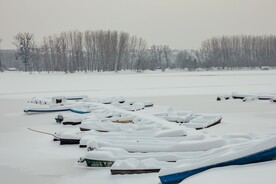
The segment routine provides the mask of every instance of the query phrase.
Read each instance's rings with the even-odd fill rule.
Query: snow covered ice
[[[86,149],[80,149],[75,145],[60,146],[57,142],[52,142],[52,137],[27,130],[28,127],[53,133],[57,131],[69,132],[79,131],[77,126],[65,126],[55,123],[54,118],[60,113],[40,114],[28,116],[23,113],[27,100],[33,97],[66,96],[86,95],[90,97],[99,98],[117,96],[140,102],[152,101],[154,106],[144,110],[135,112],[142,117],[159,112],[166,112],[170,106],[179,111],[213,114],[218,114],[222,116],[222,122],[212,127],[198,131],[203,135],[224,137],[240,137],[236,140],[252,139],[255,134],[260,135],[275,134],[276,107],[274,103],[259,101],[252,103],[245,103],[239,100],[223,101],[217,102],[216,99],[219,94],[229,94],[236,90],[242,94],[273,94],[276,90],[276,70],[267,71],[232,71],[198,72],[147,72],[140,74],[123,72],[118,74],[110,73],[101,74],[93,73],[89,74],[81,73],[70,75],[58,73],[47,74],[45,73],[29,75],[28,73],[14,72],[8,72],[0,73],[0,101],[1,105],[0,120],[1,124],[0,135],[0,166],[1,172],[0,176],[4,181],[28,183],[90,183],[95,180],[99,183],[141,183],[142,178],[144,183],[159,183],[158,173],[147,174],[143,175],[112,176],[109,169],[94,169],[80,166],[77,162],[78,158],[87,154]],[[274,172],[276,168],[275,161],[239,166],[233,166],[213,169],[186,179],[182,183],[248,183],[252,184],[267,183],[276,183],[276,178]],[[178,124],[172,122],[168,125],[161,121],[159,125],[170,128]],[[64,117],[72,117],[72,112],[63,112]],[[155,163],[152,159],[146,163]],[[149,117],[153,121],[157,120],[153,117]],[[169,171],[162,170],[163,173],[169,173]]]

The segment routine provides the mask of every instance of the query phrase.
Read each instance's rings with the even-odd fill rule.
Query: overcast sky
[[[13,43],[13,37],[19,32],[30,32],[34,34],[37,42],[41,41],[43,37],[52,34],[59,33],[63,31],[76,30],[83,31],[88,29],[92,30],[105,29],[124,31],[128,32],[132,35],[136,35],[145,38],[149,44],[168,44],[171,48],[184,49],[195,49],[199,48],[202,41],[213,36],[240,34],[276,34],[276,0],[0,0],[0,36],[3,40],[1,46],[2,49],[7,49],[14,48]]]

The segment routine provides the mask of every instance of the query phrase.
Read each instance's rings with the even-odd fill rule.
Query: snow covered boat
[[[92,135],[94,139],[94,136],[118,136],[128,135],[126,136],[134,135],[138,135],[143,136],[148,134],[152,134],[154,131],[155,130],[134,132],[133,131],[127,132],[103,132],[94,130],[91,130],[87,131],[61,131],[55,132],[56,141],[60,141],[61,146],[62,145],[67,144],[79,144],[81,139],[84,137],[90,136],[88,137],[90,138],[86,140],[85,141],[85,146],[81,146],[86,148],[86,144],[88,140],[90,140],[90,139]]]
[[[41,113],[52,112],[69,111],[72,106],[72,104],[66,102],[66,98],[62,96],[56,96],[58,97],[46,98],[33,98],[27,102],[30,103],[35,104],[42,105],[42,107],[31,107],[24,109],[24,112],[27,113]]]
[[[271,102],[276,103],[276,97],[272,97],[270,100]]]
[[[162,141],[163,138],[167,137],[179,137],[191,140],[198,140],[203,139],[204,135],[200,134],[186,136],[186,132],[182,129],[168,130],[161,130],[156,128],[150,127],[148,129],[146,128],[138,130],[132,130],[109,132],[99,134],[95,136],[95,135],[90,134],[82,137],[80,141],[80,147],[87,147],[90,141],[101,140],[107,141],[110,140],[123,141],[131,139],[132,140],[146,139],[157,138],[161,138],[158,140]],[[88,148],[91,149],[93,148]]]
[[[186,142],[183,141],[179,146],[187,148],[182,150],[173,149],[161,152],[144,152],[145,148],[144,148],[143,152],[129,152],[123,148],[115,147],[96,147],[96,150],[90,151],[84,156],[83,160],[104,161],[114,162],[118,160],[125,160],[133,158],[137,160],[151,159],[152,158],[156,160],[156,161],[175,162],[179,160],[186,159],[196,159],[194,160],[200,159],[203,157],[211,157],[219,153],[223,153],[226,149],[222,147],[238,144],[238,143],[251,141],[251,138],[243,135],[237,136],[228,135],[221,137],[225,142],[225,144],[220,144],[215,140],[210,137],[194,137],[194,140],[186,140]],[[185,139],[185,137],[181,138],[182,137],[159,137],[158,140],[161,142],[171,144],[167,141],[177,142]],[[117,142],[124,144],[126,144],[125,139],[120,139],[112,138],[114,139],[109,139],[113,145]],[[155,138],[146,137],[144,147],[149,147],[148,142],[151,142],[157,139]],[[213,144],[214,147],[209,147],[209,148],[202,146],[202,144]],[[129,138],[135,142],[135,138]],[[139,142],[143,142],[142,138],[140,138]],[[132,169],[136,169],[137,166],[133,166]],[[213,150],[217,148],[220,148],[214,152]]]
[[[169,108],[168,110],[164,112],[154,113],[153,115],[157,117],[159,117],[171,122],[182,123],[186,123],[190,121],[192,119],[196,117],[196,115],[195,115],[190,111],[178,111],[172,108]]]
[[[87,114],[92,112],[93,111],[100,109],[102,109],[102,108],[93,103],[82,103],[84,104],[80,104],[73,106],[70,110],[70,111],[78,114]]]
[[[117,106],[128,111],[136,111],[143,110],[145,108],[145,104],[143,103],[139,103],[127,104],[123,103],[121,106]]]
[[[200,151],[204,151],[220,147],[224,145],[226,145],[226,141],[224,139],[218,138],[213,138],[201,140],[191,140],[187,141],[184,137],[183,140],[177,141],[179,142],[167,140],[149,139],[148,141],[143,139],[136,141],[138,140],[126,140],[122,141],[110,140],[100,140],[96,141],[92,140],[87,143],[87,148],[90,150],[98,149],[102,147],[109,147],[122,148],[128,151],[129,152],[177,152]]]
[[[85,161],[88,167],[111,167],[113,165],[114,161],[104,160],[99,160],[87,159],[83,159],[85,160],[80,159],[79,162],[81,162]]]
[[[99,139],[111,139],[123,138],[120,140],[125,140],[129,139],[134,138],[136,139],[141,137],[145,138],[150,137],[174,137],[185,136],[186,134],[185,130],[181,129],[173,130],[159,130],[161,129],[151,127],[150,129],[140,129],[133,131],[134,130],[126,131],[102,132],[93,130],[87,131],[78,131],[74,132],[70,131],[66,131],[56,132],[54,137],[58,137],[61,145],[66,144],[79,144],[80,142],[80,147],[86,147],[89,141],[91,140],[95,140],[95,137]],[[184,138],[189,139],[198,139],[202,137],[201,135],[196,135],[196,137],[192,136],[186,137]]]
[[[183,124],[184,125],[190,128],[194,128],[198,130],[201,129],[205,128],[209,128],[210,127],[218,124],[221,123],[222,117],[221,115],[211,114],[203,114],[205,115],[201,115],[192,119],[187,123]]]
[[[122,97],[105,97],[107,98],[98,99],[97,102],[104,104],[109,104],[118,102],[119,103],[124,103],[125,101],[126,100]]]
[[[171,122],[181,123],[181,125],[191,128],[196,128],[194,129],[200,130],[198,129],[208,128],[215,125],[219,124],[221,122],[222,116],[217,114],[209,114],[195,113],[195,114],[190,111],[177,111],[172,108],[170,108],[166,111],[168,112],[155,113],[154,115],[156,116],[164,119]]]
[[[67,101],[68,100],[81,100],[89,97],[85,95],[80,95],[82,96],[67,96],[65,97]]]
[[[257,100],[269,100],[275,97],[276,97],[276,94],[268,94],[270,93],[266,94],[259,93],[253,94],[246,94],[234,92],[230,95],[226,95],[220,96],[217,97],[217,101],[231,99],[231,98],[234,99],[240,99],[244,101],[245,102]]]
[[[199,159],[184,159],[175,163],[174,167],[162,168],[159,173],[159,177],[162,183],[163,184],[173,184],[178,183],[187,178],[194,175],[212,168],[229,166],[232,165],[242,165],[255,163],[269,161],[276,159],[276,135],[261,139],[252,139],[251,141],[234,145],[230,145],[228,148],[224,147],[213,150],[214,151],[221,150],[225,150],[213,155],[212,157],[208,156],[203,156]]]
[[[102,148],[102,151],[91,151],[86,154],[84,158],[80,158],[79,162],[83,162],[85,161],[87,166],[90,167],[111,167],[111,173],[114,174],[128,174],[141,173],[158,172],[160,169],[160,163],[163,163],[163,165],[169,165],[165,163],[169,162],[171,161],[167,159],[171,159],[169,154],[167,153],[161,153],[161,156],[156,153],[153,154],[149,153],[129,153],[126,151],[121,149],[115,148]],[[133,154],[137,157],[123,156],[119,158],[115,156],[111,153],[116,153],[116,155],[123,154]],[[162,162],[158,161],[154,156],[158,157],[158,159],[165,160]],[[116,163],[115,166],[112,164]],[[163,154],[168,154],[166,155]],[[158,165],[159,162],[159,167]]]
[[[97,150],[95,150],[87,152],[83,158],[83,160],[90,160],[97,161],[99,162],[108,160],[110,162],[115,162],[118,160],[123,160],[134,159],[139,160],[150,159],[152,158],[158,161],[169,162],[175,162],[182,159],[194,157],[195,153],[196,154],[200,157],[200,155],[205,155],[201,152],[196,153],[194,152],[146,152],[148,153],[142,152],[133,152],[131,153],[121,148],[107,147],[102,147]],[[134,170],[134,165],[133,168]]]
[[[84,108],[78,108],[72,107],[74,108],[70,108],[70,111],[74,113],[81,114],[86,114],[91,113],[92,110],[91,110]]]
[[[161,162],[153,158],[146,159],[142,160],[138,160],[134,158],[128,158],[130,159],[122,160],[116,160],[110,169],[112,175],[122,174],[120,175],[127,174],[137,174],[150,173],[154,173],[159,172],[162,167],[168,167],[172,165],[172,163],[166,162]]]
[[[228,100],[232,98],[232,96],[230,95],[222,95],[217,97],[217,101],[226,100]]]
[[[95,119],[95,120],[84,121],[81,125],[80,128],[81,131],[88,131],[92,129],[98,131],[104,132],[117,131],[129,130],[134,129],[134,126],[132,120],[127,119],[118,121],[113,121],[107,120],[103,121]]]
[[[145,106],[146,107],[153,107],[154,105],[152,101],[145,101],[143,102]]]
[[[30,113],[43,113],[54,112],[69,111],[71,107],[66,105],[64,106],[58,106],[42,107],[38,107],[28,108],[24,109],[24,112],[29,114]]]

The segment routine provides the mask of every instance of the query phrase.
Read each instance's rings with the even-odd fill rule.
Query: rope
[[[31,128],[26,128],[28,129],[35,132],[45,134],[50,135],[58,139],[60,138],[58,137],[53,134],[47,132],[35,130]]]

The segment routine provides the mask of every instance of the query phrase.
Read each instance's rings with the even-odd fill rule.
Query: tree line
[[[130,70],[142,71],[148,69],[154,70],[157,68],[161,67],[162,61],[165,60],[168,68],[170,47],[166,46],[151,46],[149,51],[147,43],[142,37],[132,36],[128,33],[124,32],[98,30],[100,31],[87,31],[83,32],[77,31],[64,32],[57,35],[53,35],[44,37],[43,42],[39,47],[33,42],[27,41],[34,37],[28,33],[19,33],[15,38],[15,44],[17,48],[17,55],[22,60],[25,65],[25,70],[44,71],[62,71],[66,72],[85,71],[109,71]],[[28,62],[25,61],[27,57]]]
[[[206,40],[203,42],[200,50],[201,56],[200,60],[208,67],[210,66],[219,67],[251,67],[272,66],[276,65],[276,35],[264,36],[254,36],[242,35],[240,36],[228,36],[216,37]]]
[[[44,37],[43,42],[39,45],[35,42],[33,34],[27,33],[18,33],[15,37],[14,45],[16,46],[16,59],[22,63],[25,71],[63,71],[72,73],[78,71],[108,71],[133,70],[139,72],[145,70],[153,70],[160,69],[164,71],[169,68],[175,68],[193,70],[197,68],[208,68],[212,67],[223,68],[249,67],[276,66],[276,36],[272,35],[258,36],[250,36],[246,35],[214,37],[206,40],[202,42],[201,47],[197,50],[173,50],[167,45],[151,45],[150,47],[144,39],[128,33],[108,30],[106,31],[102,30],[94,31],[88,30],[83,32],[77,31],[70,31]]]

